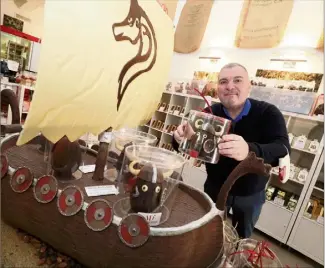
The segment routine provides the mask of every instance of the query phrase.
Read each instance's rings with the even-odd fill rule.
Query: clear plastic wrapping
[[[224,118],[218,117],[207,113],[191,110],[189,115],[189,119],[187,123],[184,128],[185,136],[179,148],[180,151],[189,155],[192,157],[205,162],[215,164],[218,162],[219,158],[218,148],[218,144],[222,136],[228,133],[231,125],[231,121]]]
[[[176,187],[180,180],[185,160],[182,156],[164,149],[145,145],[130,145],[125,148],[125,153],[122,168],[120,171],[117,184],[120,192],[126,196],[114,205],[114,212],[121,217],[123,217],[130,213],[139,213],[146,217],[150,225],[158,225],[164,222],[168,219],[171,210],[173,206],[177,191]]]

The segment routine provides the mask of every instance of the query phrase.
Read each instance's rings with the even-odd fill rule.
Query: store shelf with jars
[[[290,176],[288,181],[284,185],[278,178],[279,167],[273,168],[269,182],[266,189],[266,203],[263,207],[260,217],[256,225],[256,228],[277,239],[282,243],[286,243],[299,213],[304,199],[312,179],[323,148],[323,132],[324,122],[309,116],[304,117],[289,113],[284,113],[288,130],[291,149],[291,157]],[[273,215],[277,215],[276,219]]]
[[[324,242],[322,238],[324,237],[324,151],[323,151],[317,165],[317,167],[313,175],[304,199],[296,221],[294,225],[287,244],[291,247],[312,259],[324,265]]]

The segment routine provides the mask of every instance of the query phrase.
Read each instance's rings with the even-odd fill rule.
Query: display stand
[[[315,170],[323,149],[323,122],[321,118],[315,117],[297,115],[289,113],[283,113],[285,118],[289,135],[292,134],[296,137],[291,142],[291,162],[292,166],[290,179],[284,184],[279,181],[277,168],[274,168],[269,183],[267,191],[267,200],[263,208],[259,219],[255,227],[283,243],[287,243],[290,234],[294,224],[301,209],[302,204],[310,185]],[[307,141],[302,147],[298,147],[297,138],[303,134],[308,140],[312,140],[316,139],[319,143],[318,149],[313,151],[309,151],[310,143]],[[308,174],[303,174],[302,169],[309,171]],[[274,188],[275,192],[271,193]],[[277,215],[276,219],[273,215]]]
[[[324,265],[324,213],[322,212],[324,205],[324,151],[323,151],[317,165],[317,167],[313,175],[308,189],[304,198],[295,223],[287,243],[291,247],[312,259]],[[310,198],[315,198],[323,202],[313,209],[309,207]]]

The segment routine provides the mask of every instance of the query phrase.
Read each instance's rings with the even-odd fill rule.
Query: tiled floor
[[[284,267],[287,265],[291,268],[316,268],[325,267],[311,260],[303,255],[292,249],[289,249],[287,245],[282,245],[276,240],[272,238],[257,230],[255,230],[251,238],[259,241],[263,241],[264,240],[269,242],[270,246],[270,248],[274,251]]]
[[[1,222],[1,245],[2,243],[1,252],[2,258],[1,263],[1,267],[9,268],[14,267],[36,267],[38,259],[35,255],[35,249],[29,244],[22,242],[18,237],[14,229],[3,222]],[[252,238],[259,241],[265,240],[270,243],[270,247],[277,255],[284,267],[285,268],[285,265],[289,265],[290,268],[318,268],[323,267],[293,250],[289,251],[287,245],[280,246],[280,243],[258,231],[254,231]]]

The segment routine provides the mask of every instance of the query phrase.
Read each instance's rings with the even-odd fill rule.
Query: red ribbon
[[[275,254],[269,249],[268,244],[266,241],[261,241],[263,242],[258,242],[254,250],[249,250],[249,249],[241,251],[238,251],[231,254],[229,256],[245,253],[248,253],[249,257],[248,255],[247,261],[251,263],[253,265],[263,268],[262,258],[265,257],[265,258],[269,258],[273,260],[275,259]],[[255,250],[259,249],[258,250],[258,251]]]
[[[213,114],[211,107],[209,103],[205,97],[197,88],[193,88],[203,99],[206,103],[209,109],[209,112],[206,113],[209,113]],[[203,112],[205,112],[204,110]]]

